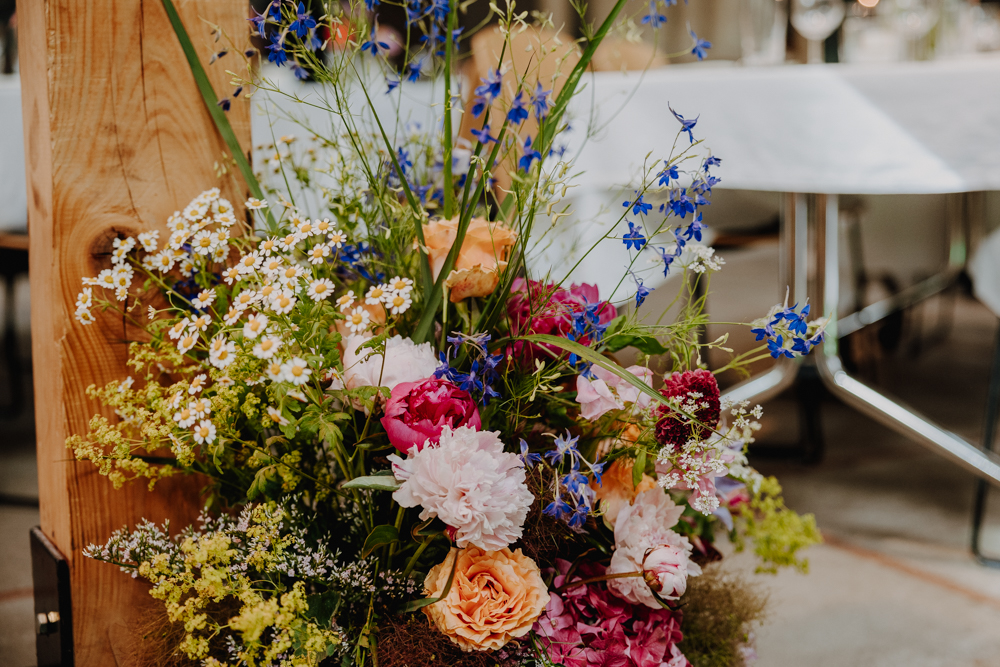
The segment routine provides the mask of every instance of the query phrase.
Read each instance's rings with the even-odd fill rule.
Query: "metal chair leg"
[[[997,338],[995,346],[987,396],[987,402],[984,423],[983,450],[992,452],[998,415],[1000,411],[1000,328],[998,328]],[[974,556],[981,564],[991,567],[1000,568],[1000,558],[990,557],[983,554],[981,548],[981,531],[989,486],[982,478],[977,480],[973,510],[971,546]]]

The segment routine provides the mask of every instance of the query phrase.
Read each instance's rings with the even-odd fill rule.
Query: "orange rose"
[[[499,223],[491,223],[483,218],[473,218],[470,223],[454,266],[445,283],[450,292],[450,300],[455,303],[469,297],[490,295],[495,289],[499,281],[499,274],[507,265],[507,255],[517,238],[516,232]],[[450,220],[436,220],[422,226],[434,280],[440,274],[446,258],[456,239],[459,221],[457,216]]]
[[[485,551],[473,545],[460,550],[453,548],[445,560],[431,569],[425,580],[425,592],[428,597],[440,597],[451,575],[453,561],[457,557],[452,586],[446,598],[422,609],[430,621],[464,651],[499,649],[513,639],[526,635],[549,601],[549,595],[537,565],[519,549],[512,552],[506,547],[498,551]]]

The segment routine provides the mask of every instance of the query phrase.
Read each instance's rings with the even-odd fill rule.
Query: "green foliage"
[[[808,560],[799,556],[799,552],[806,547],[823,542],[813,514],[799,515],[785,506],[781,493],[781,487],[775,477],[762,478],[759,490],[751,499],[750,503],[734,511],[738,529],[734,532],[733,540],[738,552],[744,548],[746,539],[754,543],[754,551],[760,561],[757,571],[775,573],[779,567],[794,567],[804,573],[808,571]]]

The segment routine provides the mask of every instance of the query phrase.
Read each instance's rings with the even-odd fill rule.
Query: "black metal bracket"
[[[38,527],[30,529],[36,636],[37,667],[74,667],[73,647],[71,593],[69,564],[66,559]]]

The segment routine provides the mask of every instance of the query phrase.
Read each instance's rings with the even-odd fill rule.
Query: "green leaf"
[[[382,525],[376,526],[367,537],[362,550],[362,558],[367,557],[375,548],[398,541],[399,537],[399,531],[394,525]]]
[[[549,344],[560,348],[568,352],[573,353],[585,360],[613,373],[663,405],[668,405],[668,399],[630,372],[590,348],[564,338],[546,334],[534,334],[513,338],[517,340]]]
[[[277,467],[273,465],[269,465],[258,470],[253,481],[247,491],[247,498],[252,500],[260,496],[267,498],[271,496],[272,492],[280,491],[281,485],[280,477],[277,471]]]
[[[333,617],[340,605],[341,601],[341,594],[337,591],[331,591],[333,590],[307,596],[306,600],[308,607],[306,616],[315,620],[318,625],[323,628],[329,628]]]
[[[634,488],[637,488],[641,482],[646,466],[647,453],[645,449],[640,449],[639,453],[636,458],[633,468],[632,481]]]
[[[358,489],[384,491],[395,491],[403,484],[394,477],[389,475],[372,475],[355,478],[344,483],[341,488],[348,489]]]
[[[635,347],[646,354],[651,355],[657,355],[666,353],[669,350],[661,344],[658,339],[652,336],[634,335],[616,335],[612,337],[606,337],[607,343],[604,349],[608,352],[616,352],[629,346]]]

